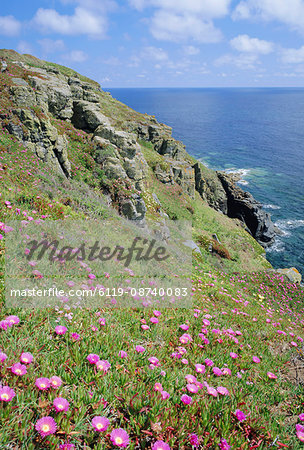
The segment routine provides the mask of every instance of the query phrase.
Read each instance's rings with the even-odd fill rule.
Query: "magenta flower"
[[[179,338],[179,341],[183,344],[185,344],[192,341],[192,337],[189,334],[185,333]]]
[[[121,350],[119,353],[119,356],[122,358],[127,358],[128,355],[126,351]]]
[[[114,429],[111,433],[110,438],[113,445],[120,447],[127,447],[130,443],[129,436],[127,432],[121,428],[117,428],[119,429]]]
[[[193,394],[198,392],[199,389],[197,385],[195,384],[187,384],[186,389],[187,387],[188,392],[193,393]]]
[[[229,368],[225,367],[222,369],[223,376],[224,375],[231,375],[231,370]]]
[[[93,279],[97,278],[96,277],[93,273],[89,273],[91,274],[88,274],[88,278],[92,280]]]
[[[296,424],[296,434],[298,438],[301,442],[304,442],[304,426],[300,424]]]
[[[65,444],[60,444],[59,446],[59,450],[73,450],[75,449],[75,445],[70,443],[63,443]]]
[[[170,395],[167,391],[162,390],[164,391],[161,391],[161,396],[163,400],[167,399],[171,396]]]
[[[102,371],[106,373],[111,367],[111,363],[110,365],[109,361],[105,360],[99,360],[96,364],[97,370],[98,370]]]
[[[7,358],[7,356],[4,352],[0,352],[0,362],[4,362]]]
[[[217,368],[219,367],[215,367],[213,368],[212,369],[212,370],[214,374],[214,375],[219,376],[221,376],[223,374],[221,369]]]
[[[37,378],[35,382],[36,388],[37,386],[39,390],[46,390],[50,388],[51,384],[49,379],[44,377],[40,377],[42,378]]]
[[[181,324],[180,327],[183,331],[187,331],[189,329],[189,325],[185,324]]]
[[[302,414],[299,414],[298,418],[299,416],[299,420],[304,421],[304,413],[300,413]]]
[[[90,364],[96,364],[100,359],[98,355],[96,354],[90,354],[87,356],[87,360],[88,360]]]
[[[80,335],[77,333],[71,333],[71,335],[70,335],[72,340],[75,341],[79,341],[80,339]]]
[[[261,361],[257,356],[253,356],[252,360],[253,360],[254,363],[260,363]]]
[[[161,316],[161,312],[157,310],[153,310],[153,314],[157,317]]]
[[[188,375],[185,375],[185,378],[188,383],[193,384],[197,383],[197,381],[196,377],[190,374],[186,374]]]
[[[52,376],[49,381],[50,381],[50,384],[52,388],[57,389],[62,385],[62,381],[60,377],[56,376]]]
[[[33,355],[31,353],[27,352],[21,354],[20,361],[25,364],[30,364],[33,360]]]
[[[7,386],[2,386],[4,387],[0,387],[0,400],[2,401],[9,402],[16,395],[14,390]]]
[[[101,432],[106,431],[110,424],[109,418],[100,416],[96,416],[92,419],[91,424],[95,430],[96,431]]]
[[[27,370],[25,365],[19,363],[15,363],[11,368],[11,372],[16,375],[21,376],[22,376],[27,373]]]
[[[234,359],[238,358],[238,357],[237,353],[231,352],[230,355],[230,357]]]
[[[193,433],[189,435],[189,441],[192,446],[197,447],[199,444],[199,439],[197,435]]]
[[[152,357],[148,358],[149,361],[152,365],[157,366],[159,365],[159,360],[155,357]]]
[[[11,316],[6,317],[5,321],[6,319],[10,324],[15,325],[19,323],[20,321],[19,317],[14,315],[9,315]]]
[[[54,407],[57,412],[68,411],[70,405],[68,401],[64,398],[60,397],[54,399],[53,404]]]
[[[65,326],[59,325],[55,327],[55,333],[58,335],[63,335],[67,332],[67,328]]]
[[[57,429],[57,425],[55,421],[52,417],[48,416],[47,416],[38,420],[35,425],[35,428],[43,438],[47,436],[55,433]]]
[[[206,360],[205,358],[205,364],[208,366],[212,366],[214,363],[212,360],[207,358]]]
[[[161,392],[163,389],[162,384],[157,382],[156,382],[154,386],[154,390],[157,391]]]
[[[100,318],[99,317],[98,322],[100,326],[105,326],[106,324],[106,319],[104,318]]]
[[[274,374],[271,372],[267,372],[267,376],[271,379],[277,379],[278,377]]]
[[[201,364],[196,364],[195,367],[197,373],[203,373],[201,374],[205,373],[205,366]]]
[[[212,396],[217,397],[217,395],[218,393],[216,389],[210,386],[207,386],[207,390],[208,394]]]
[[[186,405],[188,405],[192,403],[192,397],[189,396],[185,394],[184,393],[181,397],[181,401]]]
[[[246,415],[239,409],[236,409],[235,413],[234,414],[238,420],[239,421],[241,422],[245,420],[246,419]]]
[[[153,444],[152,449],[153,450],[170,450],[170,446],[166,443],[163,441],[157,441]]]
[[[222,386],[218,386],[217,388],[217,392],[222,395],[229,395],[229,393],[228,389]]]
[[[141,353],[145,352],[145,347],[141,346],[142,345],[137,345],[135,348],[136,352]]]
[[[231,448],[231,447],[226,440],[222,438],[219,445],[220,450],[230,450]]]

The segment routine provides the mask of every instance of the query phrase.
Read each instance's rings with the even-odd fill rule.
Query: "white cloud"
[[[151,23],[150,30],[155,39],[181,42],[190,39],[203,43],[212,43],[220,41],[222,37],[221,31],[215,28],[211,21],[205,21],[194,15],[190,14],[174,14],[165,10],[159,10],[153,15]]]
[[[259,18],[268,21],[279,21],[288,25],[292,28],[301,32],[304,32],[304,0],[242,0],[237,6],[233,13],[232,17],[235,19],[240,19]]]
[[[214,61],[215,66],[232,65],[237,67],[241,69],[252,69],[256,68],[256,64],[259,64],[258,56],[256,54],[250,53],[246,53],[248,54],[243,53],[243,54],[236,55],[228,54],[224,55]]]
[[[11,15],[7,16],[0,16],[0,35],[3,35],[11,37],[19,34],[21,29],[21,23],[17,20]]]
[[[184,46],[183,49],[184,53],[187,55],[191,56],[196,55],[200,53],[200,49],[196,47],[190,45],[188,46]]]
[[[146,7],[151,7],[156,8],[150,19],[150,31],[155,38],[160,40],[177,41],[193,40],[204,43],[209,43],[221,41],[222,36],[220,30],[216,29],[213,24],[212,19],[223,17],[228,14],[231,0],[136,0],[129,0],[129,4],[138,10],[142,10]]]
[[[21,42],[20,40],[17,46],[17,51],[22,54],[33,54],[33,50],[30,44],[27,42],[23,40]]]
[[[292,49],[294,48],[286,49],[282,50],[281,58],[283,63],[292,64],[297,64],[304,63],[304,46],[303,46],[298,49]]]
[[[239,35],[231,40],[230,41],[230,45],[236,50],[242,53],[249,53],[262,54],[266,55],[274,51],[274,46],[272,42],[267,41],[256,38],[251,38],[247,35]]]
[[[176,13],[185,14],[189,13],[202,15],[205,19],[209,18],[210,19],[224,16],[228,13],[231,0],[162,0],[129,0],[130,5],[137,9],[141,10],[145,7],[151,6]]]
[[[61,51],[65,50],[65,45],[63,41],[64,40],[54,40],[47,38],[36,41],[41,46],[42,50],[45,54],[53,53],[54,52]]]
[[[69,62],[81,63],[86,61],[88,59],[88,55],[84,52],[80,50],[74,50],[70,52],[64,55],[63,54],[63,59]]]
[[[168,54],[161,48],[154,47],[152,46],[148,46],[150,47],[145,47],[141,53],[142,58],[143,58],[159,62],[168,60]]]
[[[96,14],[88,10],[81,7],[76,7],[74,14],[70,16],[59,14],[56,10],[39,8],[33,20],[35,24],[41,28],[45,33],[58,33],[66,35],[74,35],[85,34],[94,37],[103,37],[106,30],[106,20],[105,16]]]

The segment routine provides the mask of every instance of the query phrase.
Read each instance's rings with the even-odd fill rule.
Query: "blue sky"
[[[304,86],[304,0],[94,0],[32,0],[28,2],[20,0],[2,2],[0,14],[0,48],[11,48],[23,53],[30,53],[40,58],[66,65],[100,82],[103,87],[198,87],[231,86]]]

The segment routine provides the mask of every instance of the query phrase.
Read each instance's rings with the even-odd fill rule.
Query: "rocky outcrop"
[[[198,162],[193,165],[195,176],[195,188],[204,200],[211,206],[215,209],[222,212],[226,215],[228,212],[227,199],[227,195],[225,191],[219,178],[215,172],[208,169],[201,164]]]
[[[275,227],[269,214],[264,211],[261,204],[255,200],[251,194],[244,191],[233,183],[228,175],[220,172],[217,172],[218,176],[227,195],[227,215],[232,218],[237,218],[245,224],[248,232],[264,247],[270,246],[274,241],[276,234]]]

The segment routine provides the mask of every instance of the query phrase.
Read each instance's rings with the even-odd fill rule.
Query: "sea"
[[[188,152],[207,166],[213,169],[239,173],[241,178],[239,184],[244,190],[248,191],[262,204],[264,209],[271,214],[273,222],[281,231],[273,246],[267,250],[267,258],[275,268],[296,267],[304,276],[304,115],[304,88],[120,88],[108,89],[112,96],[137,111],[155,116],[157,120],[172,127],[173,137],[183,142]]]

